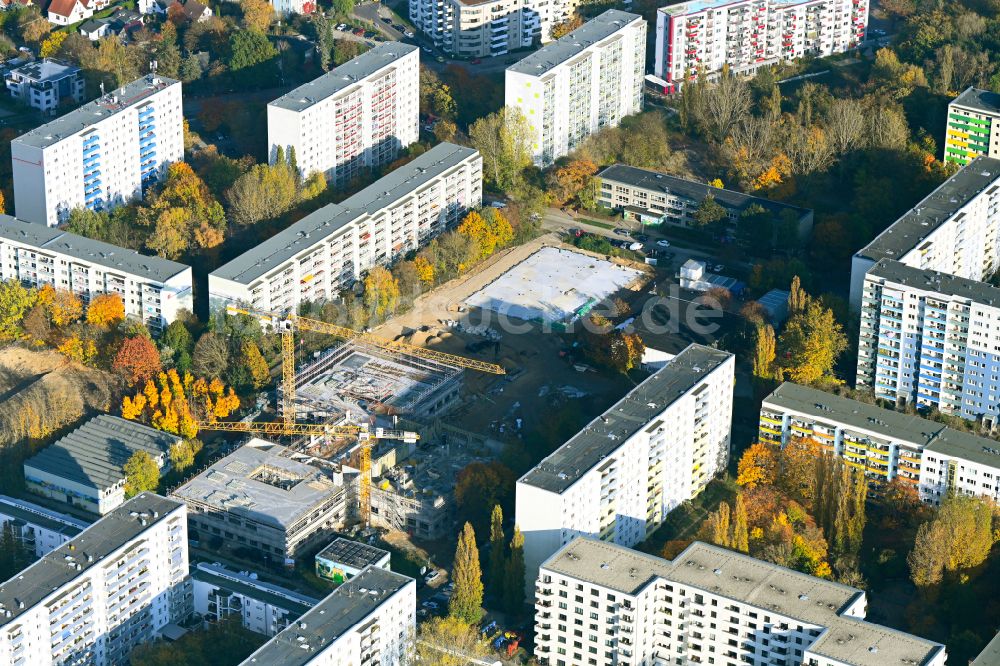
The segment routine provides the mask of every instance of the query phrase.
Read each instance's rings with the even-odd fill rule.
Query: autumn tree
[[[529,121],[517,107],[505,107],[478,120],[469,127],[469,135],[471,143],[480,153],[483,159],[485,176],[489,184],[501,192],[512,192],[521,181],[523,169],[531,165],[532,159],[532,142],[534,134]]]
[[[241,343],[241,360],[245,367],[250,378],[253,389],[261,389],[270,381],[270,372],[269,367],[258,346],[253,340],[247,339]]]
[[[482,212],[470,211],[462,221],[457,229],[458,233],[463,235],[475,241],[480,251],[480,259],[491,256],[496,250],[509,244],[513,239],[513,228],[501,212],[493,208],[482,209]]]
[[[133,395],[124,397],[122,403],[122,418],[145,421],[155,428],[190,440],[197,436],[200,423],[211,422],[228,417],[240,407],[240,401],[232,387],[227,388],[219,378],[210,380],[196,379],[188,373],[182,375],[174,368],[146,381],[144,386]]]
[[[819,525],[823,530],[831,549],[836,555],[856,559],[859,553],[866,519],[867,479],[861,470],[852,469],[843,459],[829,454],[814,454],[815,479],[813,483],[814,507],[813,512]]]
[[[114,326],[125,319],[125,307],[124,302],[120,295],[116,293],[99,294],[92,298],[87,308],[87,323],[102,328]]]
[[[488,582],[493,596],[500,596],[498,591],[502,589],[506,567],[506,561],[505,552],[506,548],[505,537],[502,525],[503,519],[502,509],[498,503],[493,508],[490,520],[490,553]]]
[[[202,447],[201,443],[197,440],[183,440],[170,447],[169,454],[169,458],[174,471],[182,472],[194,465],[195,457]]]
[[[449,616],[471,624],[477,624],[482,617],[483,585],[478,550],[475,539],[475,532],[471,524],[466,522],[459,536],[452,573],[454,588],[449,604]]]
[[[229,347],[226,341],[221,335],[208,331],[201,335],[194,347],[193,356],[193,370],[197,375],[205,377],[218,377],[224,375],[229,363]]]
[[[457,125],[452,121],[445,118],[442,118],[434,125],[433,132],[435,139],[439,142],[450,142],[454,140],[457,133]]]
[[[216,247],[222,242],[226,227],[226,220],[222,207],[212,196],[206,185],[187,163],[177,161],[168,167],[167,176],[161,190],[150,195],[148,206],[139,207],[136,223],[149,230],[145,243],[146,247],[165,258],[176,259],[186,252]]]
[[[80,319],[83,312],[83,303],[77,295],[68,290],[54,288],[46,283],[38,292],[38,302],[43,305],[53,327],[62,328]]]
[[[524,555],[524,537],[516,523],[510,543],[510,551],[506,566],[506,581],[504,587],[504,604],[506,612],[515,616],[519,615],[524,611],[525,597],[525,590],[524,585],[526,570]]]
[[[146,491],[155,491],[159,483],[159,469],[156,462],[148,452],[139,449],[132,454],[123,467],[123,472],[125,476],[125,497],[129,498]]]
[[[756,442],[745,451],[738,462],[737,476],[736,483],[751,491],[759,485],[773,485],[777,477],[778,465],[774,447],[765,443]]]
[[[594,162],[585,157],[561,159],[546,177],[549,193],[557,205],[564,204],[578,195],[587,187],[593,187],[593,179],[599,168]]]
[[[141,336],[124,339],[112,363],[112,369],[121,374],[130,386],[144,382],[161,370],[160,356],[154,344],[148,338]]]
[[[707,527],[707,536],[710,541],[715,544],[724,547],[729,547],[731,538],[731,526],[730,507],[727,502],[722,502],[716,511],[710,513],[706,521]]]
[[[774,378],[774,365],[776,354],[776,342],[774,328],[768,323],[759,323],[754,327],[753,346],[751,357],[753,376],[759,379],[765,380]]]
[[[965,495],[954,495],[946,498],[935,516],[918,529],[913,549],[908,557],[912,580],[919,587],[933,586],[941,582],[945,573],[959,572],[975,568],[985,561],[997,539],[997,533],[993,530],[994,507],[989,499]]]
[[[736,497],[732,514],[732,535],[730,547],[738,551],[745,553],[749,553],[749,529],[747,508],[743,493],[739,492]]]
[[[399,303],[400,293],[398,281],[387,268],[376,266],[369,271],[364,280],[363,302],[373,321],[382,321],[394,313]]]
[[[420,664],[433,664],[437,666],[464,666],[484,660],[493,654],[491,648],[484,640],[475,624],[464,621],[456,617],[433,617],[419,626],[419,639],[416,644],[416,657]]]
[[[274,11],[270,3],[265,0],[240,0],[240,5],[243,15],[243,21],[244,27],[248,30],[255,30],[261,33],[265,33],[274,19]]]
[[[269,165],[258,164],[238,178],[226,194],[230,215],[238,224],[249,225],[276,218],[291,208],[296,202],[298,195],[296,176],[285,162]]]
[[[815,300],[809,300],[801,313],[790,317],[780,338],[778,346],[782,353],[780,357],[783,368],[791,381],[809,385],[825,377],[831,377],[836,360],[847,348],[847,338],[831,310]]]
[[[790,287],[788,302],[789,315],[795,315],[803,313],[809,300],[809,296],[801,286],[801,281],[798,275],[794,275]]]
[[[554,40],[562,38],[583,25],[583,18],[575,12],[566,19],[552,26],[551,31],[551,38]]]
[[[414,258],[414,267],[417,277],[422,283],[430,285],[434,283],[435,273],[434,266],[424,255],[419,255]]]

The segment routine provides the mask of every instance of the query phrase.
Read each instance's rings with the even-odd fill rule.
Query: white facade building
[[[646,23],[640,16],[618,10],[609,10],[567,35],[528,56],[505,70],[505,105],[522,111],[533,130],[532,151],[535,164],[546,166],[577,148],[587,137],[604,127],[617,126],[623,118],[642,111],[646,45]]]
[[[310,611],[247,658],[240,666],[355,666],[369,664],[384,666],[401,666],[406,663],[410,644],[415,632],[416,602],[416,584],[413,579],[376,567],[369,567],[325,598]]]
[[[386,42],[267,104],[269,159],[274,163],[279,147],[287,155],[292,149],[303,178],[314,172],[322,172],[330,186],[338,188],[348,185],[365,171],[379,168],[395,160],[401,150],[419,139],[419,50],[416,46],[395,42]]]
[[[729,454],[735,361],[732,354],[700,345],[691,345],[526,474],[516,484],[516,522],[525,538],[526,585],[530,591],[542,562],[578,535],[588,535],[629,547],[645,539],[675,507],[699,494],[718,471],[725,470]]]
[[[13,535],[24,548],[39,558],[75,537],[91,524],[86,522],[24,500],[0,495],[0,526],[9,526]]]
[[[5,75],[5,85],[14,99],[46,113],[53,112],[61,105],[78,104],[84,101],[85,83],[80,68],[47,58],[20,66],[11,70]]]
[[[710,79],[717,77],[726,65],[733,74],[753,74],[761,67],[809,56],[827,56],[852,49],[864,40],[868,19],[869,0],[691,0],[659,9],[657,13],[655,75],[667,81],[667,92],[677,92],[686,75],[694,77],[703,72]]]
[[[189,266],[157,257],[142,255],[134,251],[0,214],[0,280],[15,279],[28,286],[39,287],[47,284],[57,288],[71,291],[86,302],[98,294],[118,293],[124,301],[126,316],[143,321],[154,334],[176,319],[181,310],[193,311],[192,270]]]
[[[302,302],[331,300],[374,266],[389,264],[411,250],[417,249],[442,232],[456,225],[467,211],[480,205],[482,198],[482,159],[476,150],[443,142],[343,202],[325,206],[209,274],[209,298],[213,310],[241,302],[261,311],[278,312],[294,311]]]
[[[181,82],[150,74],[11,141],[16,215],[21,219],[53,227],[64,221],[72,209],[84,207],[94,210],[106,210],[141,197],[146,186],[164,177],[167,165],[183,159],[183,127]]]
[[[184,583],[188,573],[186,505],[144,492],[120,507],[0,586],[0,663],[12,666],[44,666],[60,664],[125,664],[132,647],[156,637],[165,625],[182,620],[189,612],[189,594]]]
[[[409,0],[409,19],[440,48],[446,52],[455,56],[476,58],[504,55],[513,50],[530,47],[541,37],[542,27],[540,10],[549,8],[534,8],[531,0]],[[570,3],[551,3],[553,12]],[[546,24],[546,35],[552,26]]]
[[[863,590],[817,578],[712,545],[696,541],[671,561],[593,539],[578,538],[545,561],[538,575],[535,606],[535,655],[545,666],[617,666],[623,664],[666,666],[678,663],[735,666],[879,666],[905,664],[913,666],[945,666],[946,652],[943,645],[866,621],[867,596]]]

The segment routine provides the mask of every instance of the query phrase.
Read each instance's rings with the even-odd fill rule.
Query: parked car
[[[665,248],[670,247],[670,243],[667,239],[662,239],[657,241],[656,245],[660,247]]]
[[[490,203],[490,206],[497,209],[503,209],[507,207],[507,203],[500,201],[494,201]]]
[[[433,582],[434,580],[438,579],[440,575],[440,571],[436,570],[432,570],[432,571],[425,575],[425,582],[429,584]]]
[[[636,240],[644,243],[649,241],[649,236],[646,234],[640,233],[635,235],[632,237]]]
[[[356,28],[352,31],[354,35],[359,36],[363,36],[365,32],[363,28]]]
[[[411,39],[415,37],[415,33],[413,31],[409,30],[405,30],[403,33],[405,37],[410,38],[412,38]]]
[[[425,601],[420,605],[424,608],[430,610],[437,610],[439,606],[436,602],[432,601]]]
[[[629,242],[625,241],[626,248],[632,251],[640,251],[643,247],[643,243],[636,241]]]
[[[471,64],[478,65],[482,62],[480,58],[476,58],[471,61]]]
[[[401,33],[405,31],[405,27],[403,25],[399,24],[393,24],[393,28],[399,32],[401,32]]]
[[[337,30],[342,32],[347,30],[348,26],[345,24],[341,23],[336,26],[336,30]]]
[[[439,55],[439,56],[436,57],[436,61],[439,63],[443,63],[445,62],[445,58],[444,57]]]
[[[385,23],[391,25],[392,23],[392,19],[388,17],[383,17],[381,20]]]
[[[631,234],[630,230],[622,228],[616,228],[612,231],[617,234],[625,236],[631,236]]]
[[[715,264],[712,268],[713,272],[718,273],[720,273],[725,270],[725,266],[722,264]]]
[[[422,51],[429,54],[433,53],[433,51],[430,47],[424,46],[420,47]]]

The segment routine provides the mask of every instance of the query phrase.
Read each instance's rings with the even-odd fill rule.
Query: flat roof
[[[831,581],[814,577],[719,547],[695,541],[673,560],[667,560],[588,537],[579,537],[555,553],[542,565],[543,569],[602,586],[633,596],[658,578],[682,584],[807,623],[826,628],[808,650],[854,666],[881,666],[894,663],[924,664],[944,647],[940,644],[852,617],[839,615],[843,610],[865,593],[861,590]]]
[[[1000,160],[980,155],[939,186],[855,255],[875,261],[882,259],[899,260],[933,232],[953,217],[958,211],[991,185],[994,189],[1000,187]]]
[[[75,75],[81,71],[79,67],[53,59],[45,58],[39,61],[34,61],[16,68],[12,72],[37,82],[52,81]]]
[[[11,142],[41,148],[45,148],[61,141],[140,103],[151,95],[174,85],[181,86],[180,81],[157,75],[146,75],[130,83],[18,137]]]
[[[190,567],[190,573],[192,578],[220,589],[224,589],[290,612],[296,618],[306,613],[319,603],[319,600],[273,584],[251,578],[238,572],[232,571],[222,566],[202,562]]]
[[[651,170],[619,164],[606,167],[597,175],[599,179],[624,183],[638,188],[682,196],[699,201],[710,195],[719,203],[725,207],[741,211],[755,203],[775,214],[787,209],[797,212],[800,218],[812,210],[727,189],[714,187],[706,184]]]
[[[321,551],[315,557],[343,564],[358,570],[370,565],[376,565],[391,553],[387,551],[365,543],[348,539],[343,537],[338,537]]]
[[[1000,442],[950,428],[944,428],[925,449],[926,452],[934,452],[980,464],[1000,470]]]
[[[101,414],[86,422],[24,462],[25,472],[30,468],[72,481],[83,486],[101,490],[111,487],[124,479],[123,466],[136,451],[145,451],[154,457],[167,454],[171,445],[181,440],[178,436],[163,432],[142,424],[105,414]]]
[[[181,273],[192,270],[188,265],[158,257],[144,255],[132,250],[39,224],[24,221],[8,215],[0,215],[0,238],[34,247],[40,250],[53,252],[153,281],[164,282]]]
[[[291,91],[269,103],[270,106],[296,111],[302,111],[325,99],[343,91],[381,70],[391,65],[407,54],[420,51],[417,46],[398,42],[383,42],[366,52],[333,69],[319,77]]]
[[[8,625],[57,590],[83,575],[84,571],[101,564],[103,559],[165,518],[170,513],[184,505],[180,503],[149,492],[138,495],[107,514],[71,540],[61,545],[12,578],[0,584],[0,627]]]
[[[171,497],[181,500],[210,506],[221,511],[241,515],[286,531],[341,488],[323,470],[285,456],[286,447],[255,438],[232,453],[216,462],[203,472],[172,492]]]
[[[976,658],[971,661],[970,666],[1000,666],[1000,633],[997,633]]]
[[[630,23],[641,19],[641,15],[613,9],[601,14],[570,33],[546,45],[507,68],[507,71],[534,76],[540,76],[557,66],[567,61],[592,46],[614,34]]]
[[[1000,114],[1000,95],[992,91],[969,87],[954,99],[950,104],[963,107],[987,114],[995,115]]]
[[[523,476],[519,481],[551,492],[562,493],[639,431],[649,425],[650,421],[733,356],[727,352],[697,344],[691,344],[606,411]]]
[[[241,665],[258,664],[262,666],[306,666],[333,643],[363,621],[388,599],[408,585],[415,584],[413,579],[378,567],[369,567],[339,587],[293,624],[278,634],[246,659]]]
[[[866,277],[880,278],[916,289],[964,299],[989,306],[1000,307],[1000,289],[988,283],[969,279],[942,272],[926,269],[914,268],[900,262],[883,259],[872,266],[866,273]]]
[[[315,246],[326,238],[335,234],[364,214],[372,214],[395,203],[476,154],[474,149],[443,142],[385,176],[339,204],[328,204],[212,272],[211,276],[244,284],[249,284],[267,273],[280,267],[299,253]]]
[[[50,531],[72,537],[77,535],[91,524],[68,515],[57,513],[46,508],[27,501],[0,495],[0,513],[22,521],[26,523],[38,526]]]

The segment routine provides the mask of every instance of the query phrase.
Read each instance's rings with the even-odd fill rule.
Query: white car
[[[428,573],[425,577],[425,582],[429,584],[436,580],[440,575],[440,571],[435,570]]]
[[[501,201],[494,201],[490,203],[490,206],[497,209],[503,209],[507,207],[507,204]]]
[[[664,239],[657,241],[656,245],[663,248],[667,248],[670,247],[670,242],[667,240]]]
[[[415,37],[415,33],[413,31],[407,30],[403,32],[404,36],[411,39]]]

